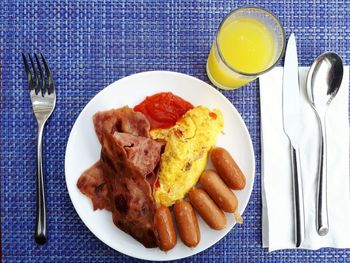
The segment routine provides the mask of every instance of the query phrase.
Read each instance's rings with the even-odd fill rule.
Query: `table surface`
[[[111,82],[133,73],[151,70],[167,70],[185,73],[208,82],[205,70],[206,59],[216,30],[222,18],[232,9],[240,6],[253,5],[267,8],[277,15],[284,26],[287,35],[293,32],[297,35],[300,65],[309,66],[315,57],[328,49],[340,53],[347,65],[350,61],[350,5],[343,1],[303,0],[298,2],[274,0],[254,0],[250,1],[214,0],[190,1],[186,0],[156,1],[149,0],[133,1],[129,0],[111,1],[82,0],[76,1],[15,1],[1,0],[0,7],[1,153],[1,253],[3,262],[94,262],[98,261],[135,262],[139,260],[122,255],[102,243],[87,229],[74,210],[67,191],[64,176],[64,156],[66,143],[72,126],[79,113],[92,97]],[[298,250],[286,250],[269,253],[262,247],[261,226],[261,190],[260,117],[258,82],[254,82],[234,92],[222,92],[239,110],[248,128],[253,142],[256,158],[256,179],[252,196],[244,214],[245,224],[238,226],[216,245],[197,255],[182,261],[190,262],[344,262],[350,259],[350,250],[325,248],[317,251]],[[33,238],[35,212],[36,138],[36,125],[31,109],[21,57],[21,52],[44,52],[54,74],[58,98],[56,109],[48,122],[45,130],[44,149],[48,213],[48,243],[43,246],[36,245]]]

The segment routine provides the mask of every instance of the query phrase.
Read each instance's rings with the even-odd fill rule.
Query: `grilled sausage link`
[[[200,178],[200,182],[205,190],[209,195],[215,202],[223,211],[233,213],[236,211],[238,204],[238,200],[234,193],[232,192],[218,175],[215,171],[211,170],[206,170],[201,174]]]
[[[218,208],[218,207],[215,203],[203,189],[197,188],[192,188],[188,194],[190,199],[190,201],[193,206],[198,212],[205,222],[212,228],[218,230],[225,228],[226,224],[226,219],[225,215],[222,210]]]
[[[224,148],[217,147],[212,149],[210,154],[212,162],[215,168],[219,175],[223,180],[229,188],[236,190],[240,190],[244,188],[246,184],[246,179],[244,175],[232,157]]]
[[[177,240],[173,222],[171,214],[169,208],[166,206],[162,205],[157,208],[155,215],[154,222],[156,236],[158,237],[159,241],[159,246],[161,250],[166,251],[167,251],[173,248],[176,244]]]
[[[200,231],[196,215],[192,206],[190,203],[184,200],[177,200],[174,206],[174,214],[176,222],[180,237],[184,244],[189,247],[196,247],[200,241],[201,236],[200,235]]]

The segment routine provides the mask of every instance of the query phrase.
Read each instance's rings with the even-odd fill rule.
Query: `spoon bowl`
[[[340,57],[335,52],[326,52],[318,57],[310,67],[307,78],[307,90],[308,98],[316,113],[319,125],[320,135],[321,133],[319,152],[318,175],[317,202],[316,206],[317,220],[316,225],[318,234],[322,236],[326,235],[329,232],[327,198],[327,151],[326,128],[325,122],[327,109],[331,102],[338,92],[343,78],[343,63]]]
[[[342,81],[343,75],[343,63],[340,57],[336,53],[332,52],[326,52],[318,57],[313,63],[309,70],[307,78],[307,91],[309,100],[313,107],[318,111],[325,110],[332,100],[336,95],[340,87]]]

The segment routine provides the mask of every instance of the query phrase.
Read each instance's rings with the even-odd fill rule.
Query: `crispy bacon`
[[[108,111],[98,112],[93,116],[93,121],[96,133],[101,144],[103,131],[112,134],[116,131],[119,132],[128,133],[136,136],[149,137],[150,124],[146,117],[142,113],[136,112],[129,108],[127,106],[117,109],[113,109]]]
[[[115,140],[114,136],[108,135],[103,136],[103,146],[101,154],[101,159],[103,163],[104,171],[104,176],[109,192],[110,199],[112,204],[112,212],[113,222],[121,229],[131,235],[146,247],[153,247],[157,246],[156,238],[153,229],[153,221],[156,207],[152,192],[151,186],[144,175],[128,158],[126,150]]]
[[[77,185],[81,192],[87,196],[92,200],[94,210],[99,209],[105,209],[111,211],[111,207],[110,202],[108,190],[103,176],[103,170],[102,163],[99,159],[93,166],[88,169],[82,174],[78,180]]]
[[[154,170],[160,159],[160,151],[162,144],[151,139],[139,136],[129,135],[131,134],[115,132],[113,135],[115,141],[122,147],[123,147],[126,153],[128,160],[132,162],[144,176],[148,175],[150,173]]]
[[[102,146],[101,155],[100,160],[82,174],[78,181],[77,185],[81,192],[92,199],[94,209],[106,209],[112,211],[112,216],[114,224],[124,231],[132,236],[146,247],[157,247],[157,240],[154,234],[153,221],[155,210],[155,202],[153,196],[153,190],[155,183],[158,179],[158,165],[163,144],[149,138],[149,132],[150,126],[148,121],[142,113],[138,113],[127,107],[96,113],[93,118],[96,133]]]

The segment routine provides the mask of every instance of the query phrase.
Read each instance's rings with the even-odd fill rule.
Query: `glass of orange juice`
[[[256,7],[244,7],[233,10],[229,13],[220,24],[207,61],[207,74],[212,83],[219,88],[229,90],[241,87],[274,67],[282,55],[285,47],[285,34],[283,28],[277,18],[270,12],[264,9]]]

